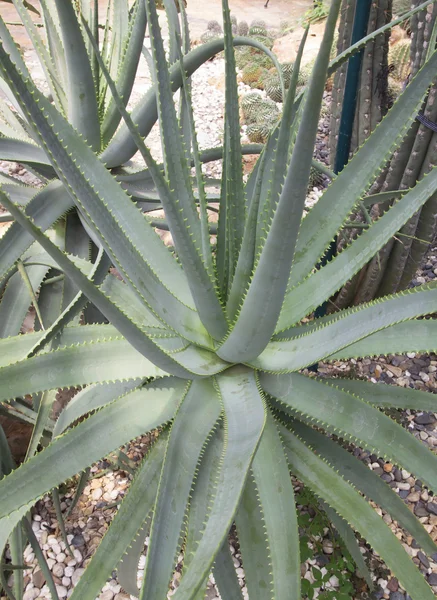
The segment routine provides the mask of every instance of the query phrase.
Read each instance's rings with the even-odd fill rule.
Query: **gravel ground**
[[[116,504],[122,499],[129,485],[130,476],[125,471],[112,471],[104,460],[92,468],[92,477],[66,524],[68,539],[74,554],[74,559],[68,553],[59,531],[51,499],[47,496],[38,503],[33,515],[32,526],[41,544],[58,588],[60,599],[69,597],[115,513]],[[320,365],[320,372],[343,375],[351,371],[372,381],[436,392],[437,356],[408,353],[408,355]],[[222,141],[224,98],[224,60],[219,58],[204,65],[193,77],[193,97],[199,144],[203,148],[220,145]],[[435,540],[437,540],[437,502],[409,473],[356,448],[355,453],[383,478],[406,502]],[[395,533],[437,594],[437,554],[426,558],[412,538],[407,536],[387,514],[376,508]],[[437,414],[415,413],[407,410],[398,416],[417,438],[434,449],[437,445]],[[45,599],[50,597],[49,591],[31,548],[25,550],[25,600]],[[400,588],[396,579],[376,560],[374,573],[378,589],[374,599],[406,600],[410,599]],[[418,285],[437,277],[437,246],[428,253],[423,268],[418,271],[412,285]],[[131,597],[123,592],[114,572],[114,578],[107,582],[98,600],[125,600]],[[148,435],[128,445],[127,453],[133,461],[139,461],[151,442]],[[316,156],[320,160],[327,161],[326,140],[328,131],[326,119],[320,122]],[[312,568],[325,569],[326,560],[321,556],[302,565],[302,575],[313,582]],[[238,547],[231,542],[231,550],[245,599],[247,595]],[[14,173],[21,178],[31,177],[21,167],[1,162],[0,170]],[[159,134],[156,127],[148,140],[156,157],[160,156]],[[142,75],[135,90],[134,100],[151,84],[146,75]],[[207,176],[220,177],[221,163],[211,163],[205,169]],[[311,207],[322,193],[319,187],[308,192],[307,207]],[[75,489],[69,489],[62,498],[62,509],[66,510],[71,503]],[[324,554],[329,555],[332,551],[332,541],[327,537],[323,542]],[[207,598],[218,598],[211,578]],[[144,555],[139,562],[138,584],[142,578],[145,560]],[[240,82],[239,93],[251,91]],[[180,574],[176,573],[172,587],[177,587]],[[330,589],[336,589],[337,582],[331,578]],[[247,157],[245,168],[250,169],[251,159]],[[329,103],[329,95],[325,95],[325,103]],[[246,141],[243,127],[242,140]],[[369,550],[363,546],[363,553]]]

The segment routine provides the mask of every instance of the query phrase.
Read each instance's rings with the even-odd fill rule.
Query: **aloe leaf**
[[[343,518],[365,537],[395,575],[401,584],[414,600],[433,600],[434,594],[423,577],[390,529],[382,520],[364,498],[325,462],[314,454],[306,445],[282,426],[280,430],[283,435],[290,466],[297,477],[312,489],[316,494],[324,499]]]
[[[55,0],[57,10],[61,27],[64,50],[67,67],[68,86],[67,91],[69,121],[73,126],[84,138],[94,151],[99,151],[101,143],[99,119],[95,85],[90,63],[85,44],[74,9],[73,3],[60,0]]]
[[[2,384],[0,399],[5,400],[30,393],[34,393],[51,389],[96,383],[105,381],[109,382],[126,379],[135,379],[146,376],[151,377],[159,377],[165,373],[137,352],[123,339],[98,343],[84,344],[80,346],[72,346],[39,355],[1,368],[0,373],[0,380]],[[100,349],[105,355],[95,356]]]
[[[356,565],[359,575],[364,578],[370,591],[374,591],[374,586],[371,574],[362,555],[361,550],[353,530],[347,522],[341,517],[329,506],[321,501],[321,506],[327,515],[345,544],[346,547]]]
[[[167,434],[161,434],[137,470],[129,489],[108,529],[86,569],[75,588],[71,598],[77,600],[86,597],[97,597],[108,576],[121,560],[125,552],[139,532],[154,504],[166,447]]]
[[[2,137],[0,140],[0,154],[1,160],[20,162],[26,164],[47,165],[51,164],[42,148],[32,143],[19,139],[13,139]]]
[[[72,207],[73,203],[67,191],[59,181],[54,181],[50,183],[39,192],[35,194],[31,201],[26,204],[25,213],[30,217],[37,227],[44,231],[53,225],[68,209]],[[6,233],[0,239],[0,280],[8,273],[15,263],[34,242],[33,236],[24,229],[17,223],[13,223]],[[3,190],[9,189],[2,186]]]
[[[402,354],[407,352],[426,353],[435,353],[437,350],[437,321],[430,319],[425,320],[415,320],[394,325],[385,330],[373,334],[329,356],[329,360],[344,359],[391,354]]]
[[[28,520],[25,517],[22,521],[22,526],[25,531],[42,573],[45,578],[47,587],[49,588],[52,600],[59,600],[56,586],[54,582],[52,573],[49,567],[45,556],[36,537]]]
[[[196,593],[208,575],[215,558],[227,536],[240,500],[251,463],[261,437],[265,422],[265,412],[264,399],[260,394],[254,372],[240,365],[232,368],[217,377],[217,383],[224,407],[225,446],[217,481],[217,492],[201,539],[191,562],[174,595],[175,600],[188,600]]]
[[[138,579],[139,561],[144,549],[145,541],[150,529],[150,512],[142,527],[138,532],[135,538],[131,542],[119,563],[117,567],[117,579],[124,591],[137,598],[138,598],[140,591],[137,580]],[[154,491],[156,497],[159,480],[158,478]],[[161,467],[162,469],[162,460]]]
[[[223,454],[224,444],[224,433],[223,428],[219,425],[214,429],[205,446],[197,468],[197,471],[190,497],[185,538],[184,553],[184,557],[182,577],[189,567],[195,554],[195,551],[202,537],[205,526],[211,505],[216,492],[217,477],[220,467],[221,458]],[[203,600],[207,585],[206,579],[192,600]]]
[[[325,357],[337,354],[336,350],[342,348],[353,347],[362,339],[370,336],[380,330],[388,330],[402,321],[433,313],[437,306],[437,284],[429,284],[388,297],[341,312],[335,316],[322,319],[322,324],[318,325],[317,320],[308,327],[297,327],[296,333],[287,340],[272,341],[265,350],[252,364],[266,370],[275,372],[296,370],[309,365]]]
[[[57,391],[55,390],[43,392],[41,399],[36,420],[26,454],[26,459],[36,454],[41,439],[47,427],[47,423],[50,419],[54,403],[56,399]]]
[[[213,273],[211,269],[212,261],[208,237],[207,249],[210,267],[209,272],[203,263],[202,252],[198,249],[201,244],[200,237],[196,238],[195,227],[201,227],[191,188],[188,182],[190,178],[187,164],[185,169],[181,167],[183,172],[172,167],[173,179],[169,174],[167,166],[167,172],[168,184],[131,120],[103,63],[96,47],[95,48],[100,66],[106,77],[117,106],[129,128],[149,169],[160,196],[174,238],[176,249],[186,267],[185,272],[201,319],[210,333],[219,340],[227,330],[226,320],[215,289]],[[172,149],[173,161],[177,158],[173,150],[176,133],[179,127],[177,121],[169,83],[155,74],[160,87],[161,108],[162,136],[164,140],[164,145]],[[187,176],[187,186],[183,189],[176,187],[174,182],[182,179],[185,172]],[[159,60],[163,61],[164,51],[161,40],[159,56]],[[156,26],[157,16],[150,15],[149,20]],[[171,110],[163,110],[171,104]],[[168,92],[166,96],[162,87]],[[184,152],[181,145],[179,151]],[[173,130],[170,128],[173,120]]]
[[[213,569],[214,575],[219,592],[222,598],[228,598],[234,600],[243,600],[243,596],[236,573],[231,554],[229,549],[229,545],[226,540],[223,544],[216,557]]]
[[[8,535],[21,518],[43,494],[130,440],[167,422],[172,419],[183,393],[184,384],[173,378],[164,378],[118,399],[106,406],[83,422],[54,440],[48,447],[0,481],[0,548],[3,548]],[[75,452],[69,452],[68,448],[75,446]],[[65,457],[60,466],[59,459],[60,455]],[[111,436],[104,434],[110,430]],[[99,438],[99,444],[94,443]]]
[[[361,398],[318,380],[295,373],[291,375],[282,375],[278,376],[263,374],[260,379],[263,389],[294,413],[308,416],[311,420],[327,430],[368,449],[415,474],[431,489],[437,489],[437,456],[433,455],[422,443],[394,421]]]
[[[25,95],[28,99],[27,106],[42,135],[46,136],[52,151],[57,157],[58,174],[68,187],[73,199],[87,215],[87,219],[95,228],[94,221],[98,224],[97,230],[106,250],[114,259],[120,270],[154,308],[176,331],[185,333],[186,338],[201,344],[208,345],[210,340],[196,313],[188,308],[193,302],[184,273],[152,229],[138,216],[138,211],[91,150],[75,133],[58,112],[33,88],[33,95]],[[2,52],[0,47],[0,68],[4,62],[9,65],[8,78],[13,77],[20,93],[27,89],[12,64]],[[50,115],[50,124],[46,119],[46,114]],[[157,272],[161,275],[163,281],[158,277]]]
[[[30,301],[22,278],[19,273],[15,273],[10,279],[4,292],[2,298],[0,305],[0,337],[4,338],[18,334],[29,309]],[[27,267],[27,273],[33,289],[38,289],[48,270],[48,267],[38,266]]]
[[[74,396],[60,414],[55,424],[53,431],[53,437],[56,437],[62,433],[71,425],[81,417],[86,414],[99,409],[119,397],[141,386],[144,380],[139,379],[112,383],[89,385]]]
[[[46,80],[54,99],[56,105],[59,110],[63,110],[66,105],[66,94],[62,87],[62,83],[59,79],[52,58],[44,44],[42,39],[27,9],[24,4],[23,0],[13,0],[14,6],[23,24],[35,50],[45,75]]]
[[[139,352],[152,353],[154,361],[168,372],[184,377],[190,375],[185,369],[181,368],[164,352],[135,324],[116,306],[111,302],[103,292],[96,286],[43,234],[25,217],[17,207],[10,202],[5,195],[0,193],[1,201],[14,215],[17,221],[33,235],[45,249],[47,249],[64,271],[83,292],[111,322],[113,322]]]
[[[67,74],[67,69],[64,51],[61,39],[61,31],[58,17],[54,3],[54,0],[39,0],[42,10],[42,14],[44,25],[44,31],[46,36],[49,54],[52,60],[58,80],[63,90],[66,90]],[[62,108],[64,113],[67,111],[67,100],[64,93],[63,99],[64,103]]]
[[[108,168],[116,167],[130,160],[137,150],[134,142],[127,127],[121,127],[120,131],[116,134],[106,149],[102,152],[101,159]],[[147,137],[158,118],[156,88],[152,87],[147,93],[132,112],[132,119],[138,127],[138,131],[143,137]],[[202,45],[189,52],[184,59],[184,66],[188,78],[203,64],[224,50],[224,39],[218,39]],[[276,56],[266,47],[255,39],[242,37],[233,37],[233,46],[250,46],[262,51],[271,59],[277,70],[282,72]],[[169,70],[171,85],[173,92],[177,91],[182,85],[182,78],[178,61]]]
[[[403,139],[421,106],[423,98],[434,77],[437,60],[436,52],[401,95],[392,108],[343,170],[341,176],[336,178],[303,221],[296,248],[291,275],[291,284],[296,285],[309,274],[357,202],[365,193],[398,144]],[[337,210],[331,210],[334,202]]]
[[[266,148],[257,163],[256,176],[254,175],[253,185],[248,183],[246,187],[247,200],[249,205],[241,249],[238,258],[235,276],[226,308],[231,319],[235,319],[241,300],[245,294],[250,281],[260,241],[258,233],[265,223],[270,221],[282,188],[289,158],[290,141],[293,119],[293,107],[300,65],[303,52],[308,32],[307,28],[300,44],[294,67],[289,89],[287,93],[280,125],[277,131],[269,138]],[[266,205],[271,207],[267,218],[263,213]]]
[[[130,97],[135,79],[138,69],[147,23],[146,11],[144,2],[137,1],[133,8],[133,12],[130,18],[128,39],[126,42],[119,69],[116,75],[116,83],[120,96],[126,105]],[[103,145],[106,145],[112,138],[120,122],[120,115],[113,98],[111,97],[102,121],[102,137]]]
[[[23,554],[26,543],[21,524],[18,524],[12,532],[9,541],[9,546],[11,557],[12,564],[21,564],[23,560]],[[12,589],[14,595],[16,599],[22,599],[24,590],[23,572],[17,571],[14,574]]]
[[[226,289],[222,289],[222,297],[226,299],[232,282],[243,237],[246,214],[242,164],[241,143],[238,96],[238,91],[236,75],[236,67],[229,7],[227,0],[222,1],[224,29],[225,73],[225,101],[228,108],[225,112],[224,123],[224,150],[223,171],[226,175],[222,180],[222,198],[221,209],[226,202],[226,207],[220,217],[225,219],[224,227],[226,228],[228,272]]]
[[[369,499],[377,504],[386,511],[406,530],[410,533],[427,554],[432,555],[436,550],[436,544],[402,499],[373,471],[334,441],[316,430],[298,421],[293,421],[290,428],[320,456],[325,460],[342,476],[351,483]]]
[[[387,213],[365,231],[342,252],[321,269],[313,273],[298,286],[288,291],[277,327],[277,331],[281,331],[297,322],[332,295],[370,260],[375,254],[425,203],[437,189],[437,166],[411,190],[404,195]],[[320,281],[323,274],[323,283]]]
[[[264,520],[257,487],[251,471],[245,485],[235,520],[246,582],[247,590],[252,600],[270,599],[274,598],[272,582],[272,563],[270,541],[266,534],[266,526]]]
[[[293,152],[290,164],[275,214],[264,245],[257,261],[252,279],[233,328],[225,341],[217,351],[222,358],[234,362],[246,362],[259,355],[266,346],[274,331],[284,298],[306,194],[315,139],[317,132],[317,120],[313,116],[319,114],[323,95],[325,78],[340,2],[336,0],[332,3],[321,47],[308,91],[308,98],[303,108],[302,119],[295,143],[300,152]]]
[[[140,595],[140,600],[146,599],[152,596],[162,597],[166,595],[181,543],[180,538],[185,513],[197,465],[202,449],[221,413],[221,405],[219,397],[213,386],[212,380],[200,380],[192,383],[180,405],[171,428],[158,490],[152,522],[143,583]]]
[[[85,305],[87,301],[86,297],[80,292],[78,292],[60,314],[57,313],[55,318],[50,320],[50,325],[45,331],[36,344],[28,354],[29,357],[34,355],[57,336],[67,324],[71,322],[74,317],[80,312]],[[106,254],[101,249],[88,276],[93,282],[97,284],[101,283],[107,272],[109,267],[109,260]],[[65,283],[62,289],[62,298],[65,304],[66,289],[65,291]]]
[[[341,379],[327,378],[327,382],[337,386],[346,391],[361,397],[365,397],[370,403],[381,408],[388,407],[392,407],[402,409],[411,409],[419,411],[427,411],[436,412],[437,404],[437,399],[434,394],[409,388],[409,387],[404,388],[396,385],[379,384],[375,384],[371,382],[348,379]]]
[[[263,435],[252,464],[252,470],[260,504],[265,530],[265,536],[269,552],[271,598],[276,600],[300,600],[300,582],[301,578],[298,527],[293,488],[289,475],[288,467],[280,437],[272,416],[269,413]],[[260,598],[267,598],[263,593]]]

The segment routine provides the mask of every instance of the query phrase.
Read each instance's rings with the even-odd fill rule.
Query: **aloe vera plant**
[[[0,403],[71,386],[83,386],[51,428],[51,442],[15,470],[2,443],[0,494],[0,552],[9,540],[13,557],[20,553],[14,534],[38,498],[137,436],[159,428],[158,439],[139,467],[128,492],[101,543],[70,598],[95,599],[113,568],[125,573],[126,563],[138,557],[146,534],[150,536],[143,585],[138,590],[135,579],[122,585],[143,600],[164,600],[180,552],[184,553],[182,576],[174,596],[177,600],[202,599],[211,570],[223,599],[243,598],[226,540],[235,522],[250,599],[300,599],[299,539],[291,471],[330,507],[332,518],[371,584],[351,529],[358,531],[384,560],[414,600],[432,600],[435,595],[398,540],[368,502],[372,500],[393,516],[428,554],[437,551],[433,540],[392,489],[344,448],[343,440],[364,447],[416,474],[430,490],[437,490],[437,457],[378,408],[394,406],[426,410],[434,408],[434,395],[358,381],[315,378],[303,370],[317,361],[408,351],[435,350],[436,320],[419,318],[437,311],[437,286],[429,285],[304,324],[301,320],[339,289],[437,191],[437,169],[432,171],[328,265],[315,269],[330,242],[379,173],[389,155],[406,134],[436,72],[437,54],[433,54],[395,105],[313,209],[302,218],[324,86],[340,0],[333,0],[320,52],[307,91],[295,102],[302,44],[284,105],[282,120],[269,139],[247,183],[243,182],[237,86],[228,0],[223,0],[226,64],[226,105],[223,168],[217,237],[212,239],[206,201],[184,60],[179,51],[180,75],[193,151],[194,177],[174,103],[170,72],[166,60],[154,0],[146,1],[164,159],[163,169],[155,163],[94,44],[95,55],[131,140],[141,153],[164,210],[175,246],[172,254],[90,146],[36,87],[0,44],[0,71],[34,134],[50,156],[50,163],[95,240],[100,254],[105,252],[124,281],[104,272],[102,284],[94,279],[100,262],[67,255],[1,186],[0,200],[26,234],[39,244],[51,265],[82,291],[108,320],[108,324],[82,325],[66,321],[26,335],[14,335],[0,340]],[[83,22],[91,43],[93,31]],[[0,254],[6,272],[11,267]]]

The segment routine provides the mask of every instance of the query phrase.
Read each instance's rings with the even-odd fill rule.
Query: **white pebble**
[[[52,551],[57,555],[61,553],[61,548],[59,544],[57,543],[52,545]]]
[[[72,576],[74,572],[74,568],[71,566],[67,566],[64,572],[65,576],[69,577],[73,577]]]
[[[57,562],[61,563],[64,562],[66,558],[66,554],[64,552],[60,552],[56,557]]]
[[[102,489],[100,488],[96,488],[98,489],[94,489],[92,493],[92,499],[97,501],[98,500],[102,497],[103,493]]]
[[[40,594],[40,590],[36,588],[32,588],[24,593],[23,598],[23,600],[35,600]]]
[[[64,567],[62,564],[58,563],[54,565],[52,571],[53,573],[56,577],[61,578],[64,574]]]
[[[67,589],[63,586],[56,585],[56,589],[59,597],[61,598],[65,598],[67,595]]]
[[[112,600],[114,597],[114,593],[110,590],[106,590],[106,591],[101,594],[100,593],[99,600]]]
[[[69,577],[65,577],[65,575],[62,579],[62,585],[66,587],[66,588],[70,588],[69,587],[71,583],[71,579]]]

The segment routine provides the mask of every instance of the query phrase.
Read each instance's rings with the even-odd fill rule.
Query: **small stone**
[[[62,578],[64,574],[64,565],[60,563],[58,563],[54,565],[52,570],[53,574],[57,577]]]
[[[393,469],[393,465],[391,463],[388,463],[384,464],[383,468],[386,473],[391,473]]]
[[[420,496],[419,492],[412,492],[407,496],[407,500],[410,502],[417,502],[420,500]]]
[[[437,515],[437,504],[432,502],[428,502],[427,504],[427,508],[428,512],[434,515]]]
[[[65,568],[64,575],[71,578],[75,570],[74,571],[74,567],[68,566]]]
[[[106,591],[101,594],[100,593],[99,600],[113,600],[114,596],[114,594],[112,590],[106,590]]]
[[[332,554],[333,552],[333,545],[331,540],[324,539],[322,544],[323,552],[326,554]]]
[[[62,579],[62,585],[64,586],[68,589],[71,583],[71,579],[69,577],[65,577],[65,575]]]
[[[421,551],[419,551],[417,555],[417,556],[422,564],[428,569],[430,566],[429,560],[428,559],[425,554]]]
[[[398,590],[399,586],[398,580],[394,577],[390,579],[387,585],[387,587],[391,592],[395,592]]]
[[[103,495],[103,491],[101,488],[97,488],[93,490],[92,495],[92,499],[96,501],[100,499]]]
[[[398,487],[400,490],[404,490],[406,491],[410,490],[411,487],[409,483],[404,482],[400,482],[398,483]]]
[[[57,543],[52,545],[52,551],[53,551],[55,555],[57,555],[61,553],[61,548],[59,544]]]
[[[56,559],[58,563],[63,563],[66,559],[66,554],[63,552],[59,552],[61,553],[57,554]]]
[[[424,413],[421,415],[415,416],[414,421],[418,424],[425,425],[429,425],[435,423],[436,419],[435,418],[432,414],[428,413]]]
[[[56,589],[59,597],[62,598],[68,597],[67,596],[67,589],[63,586],[56,585]]]
[[[115,596],[114,600],[130,600],[130,596],[126,594],[122,593],[119,593]]]
[[[437,586],[437,573],[431,573],[428,577],[428,583],[432,586]]]
[[[85,569],[83,568],[79,568],[75,570],[72,576],[72,580],[73,586],[76,586],[80,578],[85,571]]]
[[[34,588],[27,590],[23,595],[23,600],[35,600],[40,594],[40,590],[36,588]]]
[[[418,373],[420,374],[419,375],[423,382],[424,380],[425,384],[427,382],[431,379],[430,378],[428,374],[422,371]]]
[[[39,569],[32,574],[32,579],[34,584],[36,588],[41,589],[46,581],[46,577],[45,577],[40,569]]]
[[[422,502],[418,502],[414,508],[414,512],[416,516],[421,517],[425,517],[429,515],[429,514]]]
[[[390,600],[405,600],[405,595],[401,592],[397,591],[390,593]]]
[[[403,374],[403,372],[401,368],[397,366],[389,365],[387,365],[387,369],[396,377],[401,377]]]
[[[83,536],[81,533],[77,533],[79,534],[74,535],[70,541],[71,545],[77,548],[83,547],[85,545],[85,541]]]
[[[378,363],[375,367],[374,372],[376,378],[380,378],[380,377],[382,373],[382,368]]]

